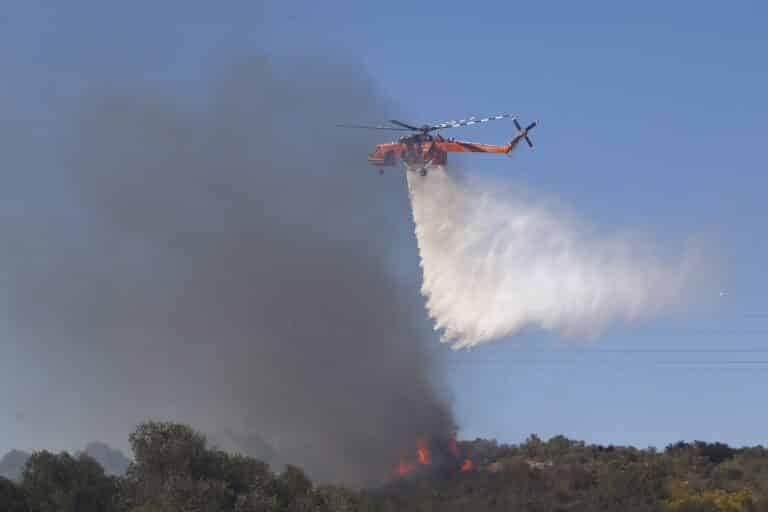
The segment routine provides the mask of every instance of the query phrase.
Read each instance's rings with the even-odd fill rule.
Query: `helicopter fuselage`
[[[417,135],[402,137],[396,142],[385,143],[377,145],[374,150],[368,157],[368,162],[377,167],[397,166],[402,163],[409,167],[423,167],[429,165],[445,165],[447,161],[447,152],[441,149],[436,138],[429,135]]]
[[[499,146],[460,141],[452,139],[445,139],[439,135],[432,136],[428,134],[416,134],[402,137],[396,142],[385,143],[377,145],[374,150],[368,157],[369,163],[380,168],[385,167],[396,166],[402,163],[408,168],[420,169],[431,166],[442,166],[446,164],[449,152],[473,152],[496,153],[509,153],[516,145],[519,140],[514,139],[508,146]]]

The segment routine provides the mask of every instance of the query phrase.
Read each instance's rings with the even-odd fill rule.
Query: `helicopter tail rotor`
[[[524,139],[530,148],[534,150],[534,145],[528,135],[529,131],[536,127],[539,121],[534,121],[524,128],[520,125],[516,118],[512,120],[514,124],[517,129],[517,133],[507,152],[508,153],[512,150],[520,139]]]

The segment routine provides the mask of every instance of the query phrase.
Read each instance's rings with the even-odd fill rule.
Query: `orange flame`
[[[420,438],[417,443],[417,454],[418,460],[421,465],[428,465],[432,463],[432,457],[428,445],[426,441]]]
[[[408,474],[413,471],[414,467],[411,463],[404,459],[401,459],[399,464],[395,471],[398,476],[403,476]]]
[[[460,469],[461,472],[465,472],[472,471],[475,467],[473,461],[469,459],[465,459]]]

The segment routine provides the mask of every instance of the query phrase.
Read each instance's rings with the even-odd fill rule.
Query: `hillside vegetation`
[[[204,436],[182,424],[149,422],[141,425],[129,436],[134,459],[124,476],[110,476],[89,454],[35,452],[30,456],[18,483],[0,477],[0,510],[4,512],[204,512],[296,512],[495,511],[508,510],[546,512],[585,511],[732,512],[749,511],[768,512],[768,451],[761,446],[735,449],[721,443],[681,442],[670,446],[660,453],[653,449],[589,445],[560,436],[544,441],[533,435],[520,445],[505,445],[485,440],[461,441],[461,452],[473,458],[475,470],[462,472],[436,467],[392,480],[375,489],[361,490],[313,484],[300,468],[289,466],[277,474],[259,460],[210,448]]]

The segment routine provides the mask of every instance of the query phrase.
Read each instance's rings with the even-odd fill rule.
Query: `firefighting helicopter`
[[[426,176],[429,168],[433,166],[444,166],[449,152],[475,152],[505,154],[509,155],[521,140],[525,140],[529,147],[533,149],[533,144],[528,135],[529,131],[536,127],[539,122],[535,121],[523,128],[512,114],[501,114],[483,118],[471,117],[457,121],[449,121],[436,124],[417,126],[396,120],[389,120],[390,125],[373,126],[341,124],[337,127],[413,132],[399,137],[397,142],[378,144],[368,157],[368,161],[379,169],[379,173],[383,175],[384,167],[392,167],[402,163],[407,171],[418,171],[422,176]],[[515,137],[505,147],[457,140],[453,138],[444,138],[438,133],[430,134],[438,130],[468,126],[507,118],[511,118],[517,130]]]

